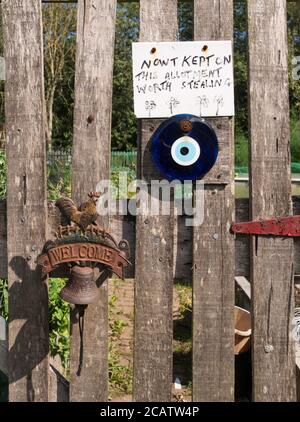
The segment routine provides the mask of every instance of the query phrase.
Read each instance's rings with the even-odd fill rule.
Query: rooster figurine
[[[90,199],[79,206],[78,208],[72,199],[65,197],[58,199],[55,204],[59,209],[64,219],[62,223],[63,225],[70,226],[72,222],[79,226],[79,227],[83,233],[92,226],[97,226],[96,222],[98,215],[96,207],[98,199],[102,195],[98,192],[90,192],[88,195]]]

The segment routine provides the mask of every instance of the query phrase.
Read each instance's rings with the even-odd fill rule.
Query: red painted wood
[[[300,215],[296,215],[298,216],[294,216],[275,218],[267,220],[262,220],[239,223],[232,224],[231,229],[232,233],[255,235],[269,235],[287,237],[300,237]]]

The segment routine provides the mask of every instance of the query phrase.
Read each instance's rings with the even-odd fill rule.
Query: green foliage
[[[45,78],[46,98],[49,98],[49,93],[54,83],[55,91],[53,110],[53,148],[67,148],[71,144],[73,129],[74,88],[74,78],[76,47],[76,8],[72,5],[43,5],[43,12],[45,56]],[[112,143],[113,149],[126,150],[133,150],[136,146],[137,130],[133,107],[131,57],[131,43],[138,40],[139,28],[139,10],[138,3],[127,2],[117,5],[117,14],[113,90]],[[248,138],[247,81],[247,33],[246,0],[236,0],[234,4],[234,36],[236,125],[237,141],[239,150],[237,157],[238,163],[245,162],[245,154],[241,156],[244,151],[244,140]],[[290,89],[290,104],[293,116],[299,119],[300,111],[300,83],[292,78],[292,58],[300,55],[299,7],[295,2],[288,2],[289,77]],[[193,36],[193,2],[182,2],[178,4],[179,40],[191,40]],[[4,83],[0,81],[0,122],[4,122]],[[2,28],[0,28],[0,52],[3,56],[3,45]],[[53,45],[55,45],[55,66],[53,74]],[[0,196],[3,183],[0,179]],[[243,140],[238,139],[240,134],[244,136]],[[58,33],[56,39],[52,34]],[[294,161],[299,159],[293,156]]]
[[[300,80],[294,80],[292,76],[292,70],[294,66],[293,62],[293,58],[300,55],[300,15],[299,4],[295,2],[287,2],[288,14],[288,36],[289,58],[289,77],[290,99],[290,106],[293,118],[297,118],[299,121],[300,113]]]
[[[178,3],[178,13],[179,35],[179,40],[182,41],[189,41],[193,40],[193,29],[194,31],[193,24],[193,2],[180,2],[182,3]]]
[[[7,169],[5,152],[0,150],[0,198],[4,198],[6,195],[6,189],[7,173]]]
[[[235,117],[236,133],[238,134],[243,133],[247,138],[248,130],[248,109],[247,105],[248,85],[247,80],[248,76],[247,67],[247,33],[246,28],[247,24],[246,19],[246,1],[236,1],[234,4],[234,67],[235,100],[236,118]]]
[[[110,387],[113,393],[117,393],[116,392],[128,394],[132,392],[132,365],[124,365],[120,363],[120,355],[115,345],[111,341],[109,344],[109,358],[108,362],[109,370],[109,377]]]
[[[72,4],[43,4],[43,11],[44,58],[45,88],[45,97],[46,101],[48,130],[50,130],[52,120],[53,125],[52,136],[52,147],[57,148],[64,148],[70,145],[72,139],[73,127],[74,90],[75,68],[76,46],[77,7]],[[53,111],[53,118],[50,117]]]
[[[0,278],[0,315],[7,320],[8,318],[8,292],[7,279],[4,279]]]
[[[62,195],[69,196],[71,195],[71,162],[67,160],[63,159],[59,159],[54,161],[50,164],[48,164],[47,171],[48,193],[48,198],[51,200],[55,200],[62,196]]]
[[[109,299],[109,327],[110,331],[109,354],[108,359],[109,375],[110,389],[112,393],[123,393],[127,394],[132,392],[132,365],[130,362],[126,365],[121,362],[121,357],[117,343],[119,341],[124,329],[127,325],[122,319],[115,317],[118,315],[117,306],[118,297],[115,295],[111,295]]]
[[[47,171],[47,177],[48,199],[51,200],[55,200],[63,195],[71,197],[71,162],[66,154],[63,158],[52,159],[48,162]],[[112,185],[112,197],[119,199],[128,197],[130,198],[135,196],[135,191],[127,195],[127,187],[136,179],[136,168],[135,153],[132,156],[132,163],[126,162],[126,167],[112,168],[110,178]],[[6,172],[7,168],[6,161],[6,157],[4,151],[0,151],[0,199],[6,197]],[[120,173],[125,173],[127,176],[127,180],[124,186],[124,190],[120,185]],[[120,163],[122,157],[120,154]]]
[[[53,110],[53,148],[67,148],[71,144],[73,129],[74,88],[74,78],[76,47],[76,11],[73,5],[44,5],[43,9],[45,48],[45,76],[46,98],[49,98],[49,93],[54,82],[55,92]],[[112,149],[117,150],[124,150],[131,151],[136,148],[137,128],[136,121],[133,110],[131,43],[138,40],[139,30],[139,8],[138,3],[127,2],[118,4],[117,9],[113,88],[112,141]],[[236,0],[234,4],[234,46],[235,64],[236,140],[237,144],[236,165],[247,162],[246,142],[248,138],[247,75],[247,25],[246,0]],[[288,2],[289,77],[290,91],[290,105],[293,118],[299,120],[300,110],[300,83],[292,78],[293,57],[300,55],[299,9],[295,2]],[[179,40],[193,40],[193,2],[180,2],[178,6]],[[50,197],[55,197],[65,189],[66,184],[62,177],[58,184],[59,192],[55,191],[56,182],[50,186]],[[0,82],[0,122],[4,122],[4,83]],[[292,137],[292,160],[297,161],[299,155],[296,140]],[[53,42],[56,48],[56,56],[59,60],[55,61],[54,77],[51,64],[53,60],[52,48]],[[2,31],[0,31],[0,53],[3,49]],[[0,196],[3,195],[3,180],[0,179]],[[55,31],[60,35],[54,38]]]
[[[185,312],[192,312],[192,292],[191,285],[182,283],[176,282],[175,287],[179,300],[179,311],[182,316]]]
[[[247,25],[246,2],[243,0],[235,1],[234,12],[234,44],[235,66],[235,96],[236,116],[235,120],[236,130],[236,141],[235,162],[237,166],[248,167],[248,106],[247,102],[248,92],[247,46]],[[289,68],[289,81],[290,97],[291,119],[291,153],[292,161],[296,162],[300,162],[300,134],[299,127],[300,105],[300,82],[292,78],[293,58],[300,55],[300,23],[299,9],[295,2],[287,2],[288,12],[288,28]]]
[[[68,366],[69,358],[69,349],[70,345],[69,336],[69,305],[60,298],[59,293],[61,289],[65,284],[65,280],[56,278],[49,279],[49,332],[50,352],[52,356],[59,355],[61,359],[62,364],[65,368]],[[3,279],[0,279],[0,315],[4,317],[7,321],[8,317],[8,295],[7,280]]]
[[[112,120],[112,148],[115,150],[131,150],[136,148],[137,138],[137,123],[133,111],[132,74],[132,61],[131,46],[132,42],[138,40],[139,30],[139,7],[138,2],[134,3],[126,3],[118,4],[117,9],[116,34],[114,64],[113,95]],[[178,10],[179,30],[181,40],[187,40],[192,39],[193,27],[192,3],[187,2],[179,4]]]
[[[64,368],[68,368],[69,364],[70,350],[70,335],[69,330],[70,320],[69,316],[70,312],[69,304],[61,299],[59,295],[61,289],[65,286],[66,280],[57,278],[49,278],[49,332],[50,352],[52,356],[58,355]],[[131,363],[127,365],[121,363],[121,356],[117,344],[127,324],[122,319],[114,317],[118,314],[117,307],[117,303],[118,299],[116,295],[112,295],[109,300],[109,323],[111,338],[109,345],[109,379],[111,391],[115,394],[118,393],[131,393],[132,389],[132,367]],[[8,317],[8,301],[7,280],[0,278],[0,315],[7,319]],[[6,378],[2,380],[0,373],[0,402],[6,400],[7,393],[6,392],[7,382]]]
[[[138,40],[139,22],[139,7],[138,3],[119,3],[117,7],[116,33],[115,42],[114,68],[113,89],[112,127],[112,149],[130,150],[136,147],[137,127],[136,119],[133,112],[132,77],[132,61],[131,46],[132,42]]]
[[[179,316],[175,319],[174,324],[174,353],[181,353],[185,354],[191,352],[192,342],[192,289],[190,284],[176,282],[174,287],[178,296],[179,302]]]
[[[291,152],[292,160],[296,162],[300,163],[300,120],[295,118],[296,117],[292,116],[291,123]]]
[[[191,354],[192,348],[192,288],[190,283],[183,283],[178,281],[174,284],[179,302],[179,314],[175,315],[173,323],[173,355],[174,373],[180,373],[182,382],[185,385],[189,385],[192,378],[192,358]]]
[[[117,301],[118,299],[116,295],[114,294],[110,296],[109,301],[109,318],[111,319],[113,315],[113,311],[115,310]]]
[[[121,319],[117,319],[110,322],[110,328],[112,337],[119,339],[122,334],[124,330],[124,328],[128,325]]]
[[[131,198],[135,196],[135,190],[134,186],[135,184],[132,185],[130,184],[135,181],[136,177],[135,171],[129,171],[131,170],[125,168],[119,171],[112,171],[111,174],[110,178],[111,186],[111,197],[116,199],[120,199]],[[120,176],[125,173],[126,175],[126,179],[125,183],[123,182],[122,181],[120,185]],[[131,185],[130,187],[130,194],[128,191],[129,185]]]
[[[236,135],[235,154],[235,162],[236,166],[242,166],[247,167],[248,165],[248,140],[245,135],[241,130],[237,129]]]
[[[112,340],[116,340],[120,339],[121,336],[124,330],[124,328],[128,325],[121,319],[117,319],[116,316],[118,313],[116,309],[116,305],[119,298],[115,295],[111,295],[109,299],[109,324],[110,334],[112,338]]]
[[[68,368],[70,349],[70,343],[69,326],[70,322],[69,313],[69,307],[68,303],[62,300],[59,295],[60,290],[64,287],[66,282],[64,279],[53,278],[49,280],[49,333],[50,351],[52,356],[59,355],[64,368]]]

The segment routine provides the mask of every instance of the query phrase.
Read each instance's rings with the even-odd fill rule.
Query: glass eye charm
[[[167,179],[171,181],[176,180],[182,181],[187,180],[195,180],[203,178],[211,169],[217,160],[218,152],[218,142],[216,134],[212,127],[202,118],[187,114],[183,114],[174,116],[162,123],[155,132],[151,139],[151,151],[152,159],[158,171]]]
[[[192,138],[188,136],[183,136],[175,141],[171,148],[171,154],[173,159],[178,165],[185,166],[189,166],[195,163],[199,159],[200,155],[200,147],[198,143]]]

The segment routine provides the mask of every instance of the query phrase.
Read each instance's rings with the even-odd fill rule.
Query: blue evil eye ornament
[[[153,161],[158,170],[164,177],[170,181],[175,180],[185,181],[186,180],[195,180],[203,178],[210,170],[216,162],[218,154],[218,142],[216,134],[212,128],[204,119],[188,114],[176,115],[165,121],[160,125],[151,138],[151,153]]]

